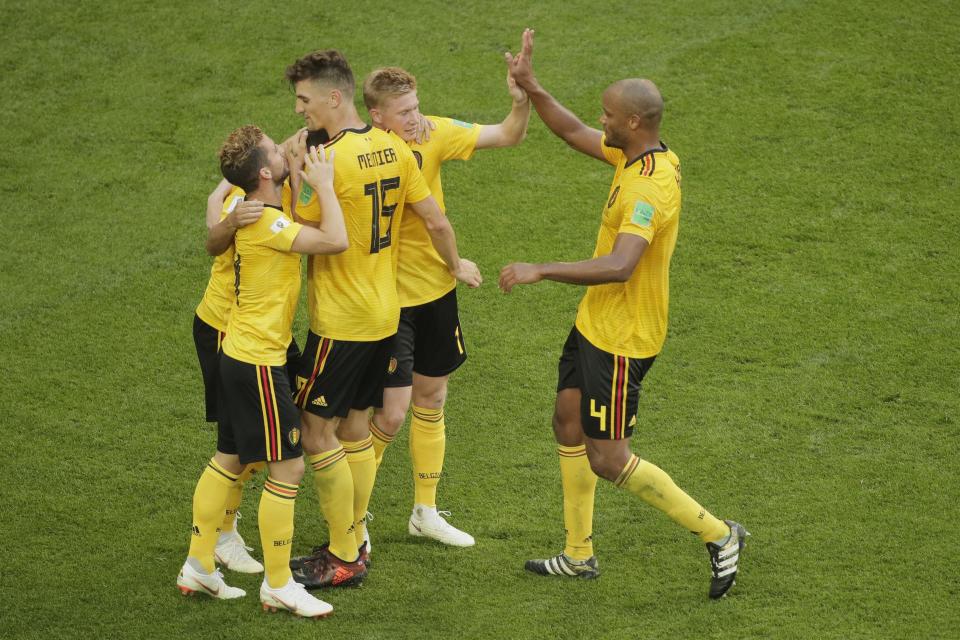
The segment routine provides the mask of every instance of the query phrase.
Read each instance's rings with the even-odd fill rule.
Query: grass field
[[[7,454],[0,474],[0,638],[335,637],[384,638],[923,638],[960,636],[958,548],[948,529],[957,522],[960,361],[960,226],[958,222],[960,9],[950,1],[852,3],[832,1],[630,3],[416,3],[386,14],[365,0],[341,8],[319,3],[59,2],[0,3],[0,103],[5,231],[0,252],[0,350],[3,356],[0,423]],[[252,121],[279,137],[301,126],[281,74],[288,63],[313,48],[342,48],[359,76],[379,65],[400,64],[418,75],[424,112],[495,123],[509,110],[501,53],[516,49],[523,26],[537,28],[536,68],[543,84],[588,123],[597,123],[601,90],[623,76],[655,79],[666,98],[664,138],[683,160],[685,203],[672,274],[670,339],[645,384],[633,450],[661,466],[715,514],[740,520],[753,532],[736,589],[724,602],[707,601],[708,561],[703,547],[661,514],[607,485],[599,486],[594,538],[604,575],[595,582],[554,581],[523,574],[524,558],[557,552],[563,541],[559,472],[549,426],[559,352],[583,289],[549,282],[504,296],[494,287],[499,268],[510,261],[588,258],[613,170],[568,149],[535,117],[521,148],[484,152],[445,171],[446,201],[465,256],[477,260],[488,282],[459,296],[470,361],[453,379],[447,410],[449,456],[439,504],[478,539],[474,549],[446,549],[405,534],[412,494],[405,434],[389,449],[372,502],[375,566],[362,589],[328,594],[337,614],[318,624],[260,613],[253,575],[232,580],[255,595],[227,603],[181,598],[173,583],[189,542],[190,496],[215,439],[202,414],[202,390],[189,328],[210,267],[203,249],[205,196],[219,178],[214,152],[229,130]],[[297,552],[327,537],[310,484],[297,502]],[[258,482],[246,494],[241,532],[255,545]]]

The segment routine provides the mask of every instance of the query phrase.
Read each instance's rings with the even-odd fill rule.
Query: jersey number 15
[[[400,177],[394,177],[381,180],[377,183],[369,183],[364,186],[364,194],[372,198],[372,225],[370,253],[374,254],[391,245],[391,235],[392,219],[398,204],[385,205],[388,190],[400,189]],[[386,218],[385,222],[381,222],[381,218]],[[385,233],[381,234],[381,230],[385,228]]]

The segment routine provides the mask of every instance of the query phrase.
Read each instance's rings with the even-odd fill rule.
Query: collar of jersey
[[[624,168],[627,168],[634,164],[646,156],[654,154],[660,152],[666,152],[668,149],[667,145],[662,141],[659,141],[660,148],[651,149],[642,153],[635,158],[629,161],[625,164]]]
[[[328,141],[325,146],[329,147],[341,139],[345,134],[350,133],[354,133],[361,134],[369,132],[372,128],[372,126],[368,124],[361,128],[347,128],[342,130],[333,138]]]

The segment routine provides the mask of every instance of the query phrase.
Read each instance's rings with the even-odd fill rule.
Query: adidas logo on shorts
[[[325,399],[325,396],[322,395],[313,400],[311,404],[323,407],[327,407],[328,405]]]

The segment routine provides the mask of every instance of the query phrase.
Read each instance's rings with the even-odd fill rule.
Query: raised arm
[[[304,170],[300,170],[300,178],[308,183],[314,190],[323,213],[321,221],[315,226],[304,225],[291,246],[291,251],[306,254],[334,254],[343,252],[348,248],[349,244],[341,206],[336,196],[333,185],[334,171],[334,150],[328,156],[322,147],[312,147],[304,159]]]
[[[540,264],[514,263],[505,266],[500,272],[499,287],[508,294],[517,284],[533,284],[544,280],[583,285],[592,285],[616,282],[624,282],[629,279],[648,244],[647,240],[637,235],[622,233],[617,235],[613,249],[609,254],[592,259],[571,263],[544,263]]]
[[[443,213],[433,196],[429,196],[417,202],[412,202],[405,205],[415,212],[422,220],[427,231],[430,236],[432,244],[446,264],[451,275],[473,288],[481,284],[482,278],[476,264],[471,261],[458,257],[455,233],[448,219]]]
[[[518,86],[512,76],[508,66],[507,81],[508,91],[512,99],[512,109],[501,123],[493,125],[484,125],[481,130],[476,143],[475,149],[507,147],[519,144],[526,136],[530,113],[530,101],[525,91]]]
[[[538,114],[551,131],[573,148],[589,156],[606,161],[601,149],[602,131],[589,127],[559,102],[539,84],[532,67],[533,43],[534,30],[526,29],[523,34],[523,42],[521,51],[516,57],[507,52],[505,57],[511,75],[515,81],[527,94]]]

